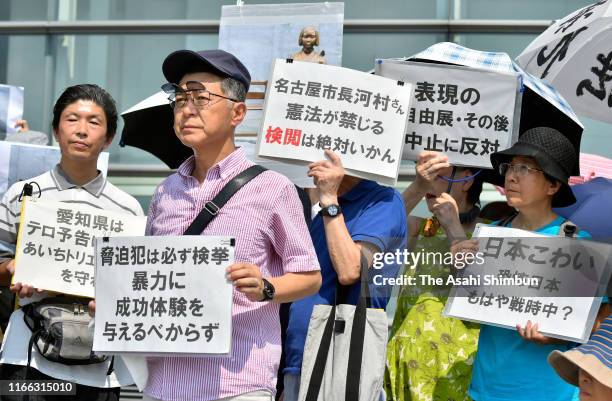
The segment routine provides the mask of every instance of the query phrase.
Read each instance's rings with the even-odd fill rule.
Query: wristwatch
[[[341,214],[342,214],[342,210],[340,206],[341,205],[333,204],[322,208],[319,212],[320,215],[325,216],[331,217],[335,217]]]
[[[273,285],[267,280],[263,278],[262,277],[263,287],[263,297],[264,298],[259,301],[262,302],[268,301],[273,299],[275,294],[275,289]]]

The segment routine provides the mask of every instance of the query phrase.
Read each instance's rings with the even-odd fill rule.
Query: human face
[[[302,44],[304,48],[304,49],[308,49],[310,50],[314,48],[316,41],[317,35],[315,30],[310,28],[303,30],[302,37]]]
[[[612,388],[606,386],[601,383],[595,379],[589,374],[580,368],[579,373],[579,383],[580,392],[579,396],[581,401],[607,401],[612,400]]]
[[[188,101],[184,107],[174,107],[174,129],[177,136],[184,145],[194,149],[205,145],[222,144],[233,137],[233,128],[241,122],[246,112],[246,106],[241,102],[236,102],[212,95],[209,105],[200,108],[195,106],[192,100]],[[222,78],[213,74],[204,72],[186,74],[178,85],[185,90],[189,89],[187,82],[195,82],[203,85],[210,93],[223,94],[221,87]]]
[[[58,127],[54,132],[55,137],[60,146],[62,157],[73,161],[92,162],[96,162],[100,153],[109,146],[112,141],[112,137],[107,137],[107,120],[103,108],[91,100],[79,100],[68,105],[61,113]]]
[[[522,156],[514,156],[510,162],[511,165],[523,164],[531,168],[526,176],[519,176],[514,172],[512,168],[509,168],[505,176],[505,190],[508,205],[518,209],[534,205],[539,205],[546,202],[550,203],[554,194],[559,190],[561,184],[557,183],[553,184],[547,180],[534,158]]]

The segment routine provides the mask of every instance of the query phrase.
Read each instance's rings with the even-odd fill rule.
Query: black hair
[[[97,85],[93,84],[80,84],[66,88],[57,100],[53,109],[53,117],[52,126],[54,130],[58,130],[61,115],[65,108],[74,103],[80,100],[86,100],[94,102],[104,110],[107,122],[107,129],[106,134],[107,138],[116,135],[118,115],[115,102],[109,93]]]
[[[467,192],[467,200],[469,204],[476,205],[480,205],[480,196],[482,191],[483,185],[482,173],[479,174],[472,178],[472,184]],[[468,171],[470,176],[471,175],[478,173],[478,169],[464,168],[463,171]]]

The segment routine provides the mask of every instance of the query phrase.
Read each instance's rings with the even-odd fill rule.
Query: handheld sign
[[[510,147],[518,137],[519,116],[520,108],[517,103],[522,99],[518,96],[519,86],[518,77],[514,75],[475,69],[465,67],[393,60],[377,60],[375,71],[378,75],[412,83],[414,87],[414,95],[409,114],[405,140],[403,158],[416,161],[419,153],[424,150],[443,152],[448,155],[450,164],[476,167],[491,168],[490,154]]]
[[[234,261],[234,240],[229,237],[198,236],[122,237],[96,240],[96,305],[94,350],[106,353],[131,352],[154,354],[175,353],[228,355],[231,349],[232,317],[232,284],[226,277],[226,270]]]
[[[94,298],[94,254],[93,241],[94,237],[137,235],[144,235],[147,217],[106,211],[73,203],[69,203],[25,197],[23,201],[15,258],[15,273],[12,281],[26,283],[36,288],[67,294]]]
[[[330,149],[339,156],[348,174],[359,177],[375,180],[388,185],[395,185],[397,178],[412,87],[409,83],[400,82],[341,67],[287,60],[276,60],[267,88],[262,125],[258,138],[258,156],[296,162],[303,165],[324,159],[324,150]]]
[[[473,234],[478,240],[482,263],[474,263],[459,272],[455,280],[451,294],[445,308],[445,315],[462,319],[516,330],[517,323],[524,327],[528,320],[539,324],[539,331],[545,335],[570,341],[585,342],[589,337],[601,300],[600,296],[609,281],[612,245],[588,240],[579,240],[567,237],[548,236],[511,228],[479,225]]]

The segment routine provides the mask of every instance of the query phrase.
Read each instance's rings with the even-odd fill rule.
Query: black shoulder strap
[[[507,227],[514,219],[519,214],[516,212],[512,214],[499,221],[498,220],[497,226],[503,227]]]
[[[252,179],[267,170],[267,169],[259,165],[253,165],[240,173],[227,183],[215,197],[213,200],[206,203],[201,211],[184,233],[184,235],[199,235],[207,226],[218,213],[221,208],[228,202],[233,195]]]
[[[361,286],[359,299],[355,309],[352,325],[347,366],[347,374],[345,386],[345,399],[339,401],[358,401],[363,354],[364,350],[365,328],[367,324],[367,308],[369,308],[368,265],[366,259],[362,252],[360,263],[360,275]],[[343,320],[336,320],[336,306],[345,302],[348,295],[347,288],[337,283],[337,292],[335,301],[323,331],[308,386],[305,401],[318,401],[325,370],[333,368],[327,365],[327,359],[335,332],[343,333],[345,329]]]

